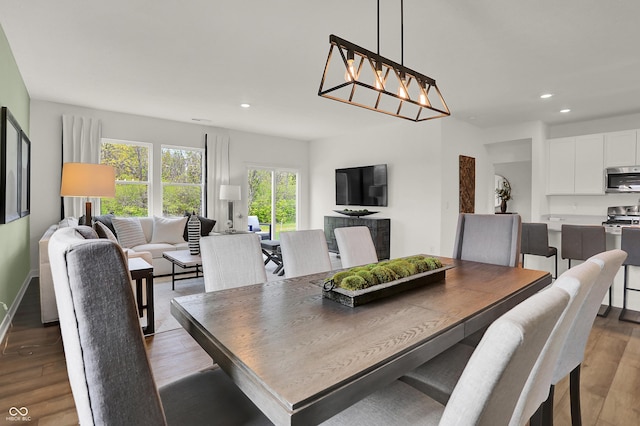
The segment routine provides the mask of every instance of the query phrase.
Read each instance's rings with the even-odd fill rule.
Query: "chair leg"
[[[557,279],[558,275],[558,256],[557,254],[554,256],[555,260],[555,276],[552,278]]]
[[[581,418],[580,395],[580,364],[570,373],[570,390],[571,412],[572,426],[582,426]]]
[[[548,425],[553,426],[553,416],[554,406],[553,408],[554,400],[554,392],[555,386],[551,384],[550,388],[549,395],[546,401],[542,405],[542,424],[546,426]]]

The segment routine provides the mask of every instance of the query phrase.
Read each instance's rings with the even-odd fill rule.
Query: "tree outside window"
[[[203,209],[203,196],[204,192],[203,175],[203,150],[179,147],[170,147],[162,146],[162,215],[167,216],[182,216],[186,212],[195,212],[202,215]]]

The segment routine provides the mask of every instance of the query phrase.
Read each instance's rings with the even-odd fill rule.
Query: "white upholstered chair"
[[[348,268],[378,262],[377,253],[371,236],[371,232],[367,226],[355,226],[351,227],[336,228],[334,231],[342,265],[344,268]]]
[[[259,235],[252,233],[245,234],[232,234],[202,237],[200,243],[205,289],[208,292],[254,284],[263,283],[267,281]]]
[[[306,230],[283,232],[280,233],[280,240],[283,263],[286,277],[289,278],[317,273],[330,271],[332,269],[327,244],[323,230],[316,229],[314,230]]]
[[[397,381],[376,392],[328,420],[327,425],[388,425],[392,424],[449,425],[507,425],[513,414],[517,401],[529,374],[551,332],[568,303],[569,295],[561,288],[549,288],[527,299],[498,319],[489,327],[478,347],[471,357],[446,406],[439,403],[404,382]]]
[[[626,252],[616,249],[597,254],[589,258],[586,263],[592,262],[601,265],[602,271],[589,293],[568,333],[568,336],[562,348],[553,372],[549,397],[544,405],[544,417],[547,422],[553,419],[553,397],[555,385],[566,376],[570,374],[570,396],[572,425],[581,425],[580,390],[580,368],[582,363],[588,338],[603,298],[612,285],[615,276],[620,269],[627,256]]]
[[[521,230],[521,219],[519,215],[515,214],[495,215],[463,213],[459,215],[453,258],[514,267],[518,266],[520,254]]]
[[[87,425],[124,425],[207,424],[213,421],[223,424],[271,424],[268,420],[219,368],[193,374],[157,390],[148,360],[133,293],[130,283],[126,259],[118,244],[104,239],[85,239],[73,228],[64,228],[55,232],[49,243],[49,252],[68,374],[80,424]]]

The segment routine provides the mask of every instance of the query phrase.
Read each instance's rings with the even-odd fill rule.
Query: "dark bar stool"
[[[278,274],[283,275],[283,265],[282,258],[281,254],[280,241],[267,239],[268,240],[261,240],[261,245],[262,251],[266,258],[264,262],[265,266],[270,262],[277,264],[276,268],[273,272],[273,274]]]
[[[628,322],[639,323],[640,312],[631,310],[627,310],[627,299],[628,291],[633,291],[640,292],[640,289],[636,288],[630,288],[628,285],[628,266],[640,266],[640,228],[624,227],[626,228],[622,228],[621,249],[627,253],[627,258],[623,264],[624,266],[624,279],[623,302],[622,310],[619,316],[619,320]],[[635,317],[635,319],[630,317],[631,316]]]
[[[596,254],[606,251],[606,236],[604,226],[570,225],[562,225],[561,232],[561,255],[563,259],[568,259],[568,265],[571,269],[571,260],[586,260]],[[602,312],[598,312],[598,316],[606,317],[611,310],[612,300],[612,292],[609,288],[609,303]]]
[[[547,224],[541,223],[522,223],[521,241],[522,267],[524,267],[525,254],[540,256],[543,256],[547,258],[554,256],[555,258],[555,273],[554,280],[558,275],[558,260],[557,256],[558,252],[556,247],[549,246],[548,239],[548,229]]]

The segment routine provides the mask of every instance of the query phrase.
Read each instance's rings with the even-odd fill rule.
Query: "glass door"
[[[297,229],[297,185],[298,175],[297,171],[263,168],[249,168],[248,173],[248,215],[258,217],[259,222],[271,224],[271,239],[279,240],[280,231],[291,231]]]

